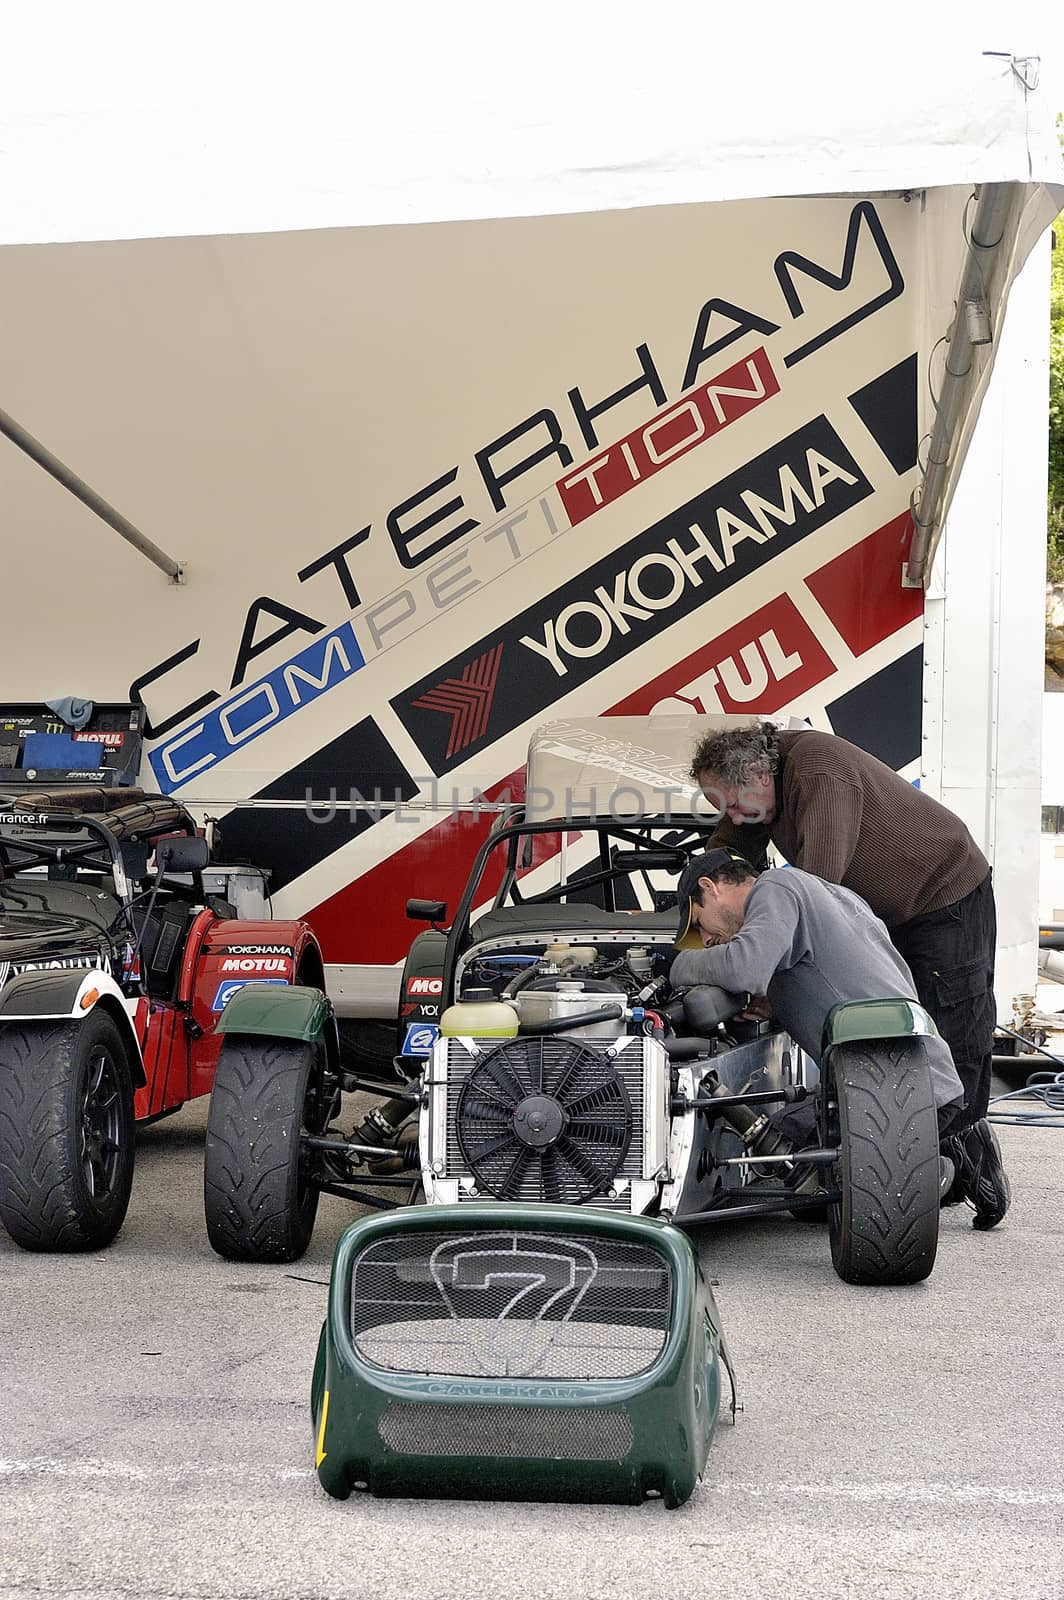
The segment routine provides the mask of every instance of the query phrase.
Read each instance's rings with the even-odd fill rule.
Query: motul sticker
[[[677,509],[483,640],[390,702],[436,774],[441,774],[552,704],[561,694],[579,686],[872,493],[871,486],[827,418],[822,415]],[[492,673],[470,676],[470,663],[494,662]]]
[[[412,995],[433,994],[437,995],[442,993],[442,978],[418,977],[412,977],[407,984],[407,994]]]
[[[121,748],[125,741],[125,734],[120,731],[96,732],[83,732],[73,732],[72,738],[76,742],[80,742],[98,744],[110,748]]]
[[[638,715],[668,711],[680,713],[742,714],[754,709],[767,716],[834,673],[835,665],[789,596],[782,594],[748,618],[704,644],[642,688],[609,708],[612,715]]]
[[[221,963],[221,972],[265,973],[287,971],[291,959],[287,957],[260,957],[228,958]]]

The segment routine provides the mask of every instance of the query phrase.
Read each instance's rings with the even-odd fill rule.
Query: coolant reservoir
[[[637,979],[644,978],[648,979],[652,976],[653,962],[647,947],[628,947],[625,952],[625,959],[632,973]]]
[[[496,999],[490,988],[469,988],[462,999],[445,1010],[440,1021],[440,1032],[443,1037],[516,1038],[518,1031],[518,1016],[512,1006]]]
[[[585,967],[594,964],[598,958],[598,950],[593,946],[571,945],[567,943],[558,942],[550,944],[544,949],[542,961],[556,964],[559,968],[574,967]]]
[[[624,1004],[624,992],[613,984],[591,980],[568,980],[556,979],[533,983],[521,990],[515,999],[523,1026],[528,1033],[564,1018],[573,1018],[608,1005]],[[619,1038],[626,1030],[623,1017],[582,1025],[571,1033],[571,1037]]]

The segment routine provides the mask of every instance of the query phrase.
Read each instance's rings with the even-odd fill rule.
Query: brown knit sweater
[[[790,864],[829,881],[839,883],[860,895],[889,927],[957,902],[981,883],[990,867],[960,818],[898,776],[891,768],[841,737],[809,730],[779,734],[780,764],[776,787],[778,811],[771,824],[734,824],[724,816],[706,848],[724,845],[740,850],[754,865],[763,866],[769,840]]]

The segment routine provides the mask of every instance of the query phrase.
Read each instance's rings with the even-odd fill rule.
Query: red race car
[[[130,789],[78,789],[0,797],[0,1217],[14,1241],[30,1251],[97,1250],[113,1241],[126,1215],[132,1184],[136,1123],[154,1120],[211,1091],[221,1041],[214,1026],[229,996],[247,984],[324,986],[322,954],[305,921],[240,920],[233,905],[204,891],[209,852],[189,813],[176,802]]]

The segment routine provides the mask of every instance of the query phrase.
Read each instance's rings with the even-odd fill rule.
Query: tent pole
[[[903,578],[904,588],[925,587],[935,546],[956,427],[969,397],[974,371],[974,344],[990,342],[991,326],[980,326],[980,315],[989,315],[988,279],[995,263],[995,254],[1002,242],[1017,186],[1005,183],[980,185],[978,203],[970,235],[970,244],[958,289],[944,373],[923,483],[913,513],[915,530]]]
[[[0,409],[0,434],[4,435],[143,555],[163,571],[175,585],[184,583],[184,568],[139,530],[7,413]]]

